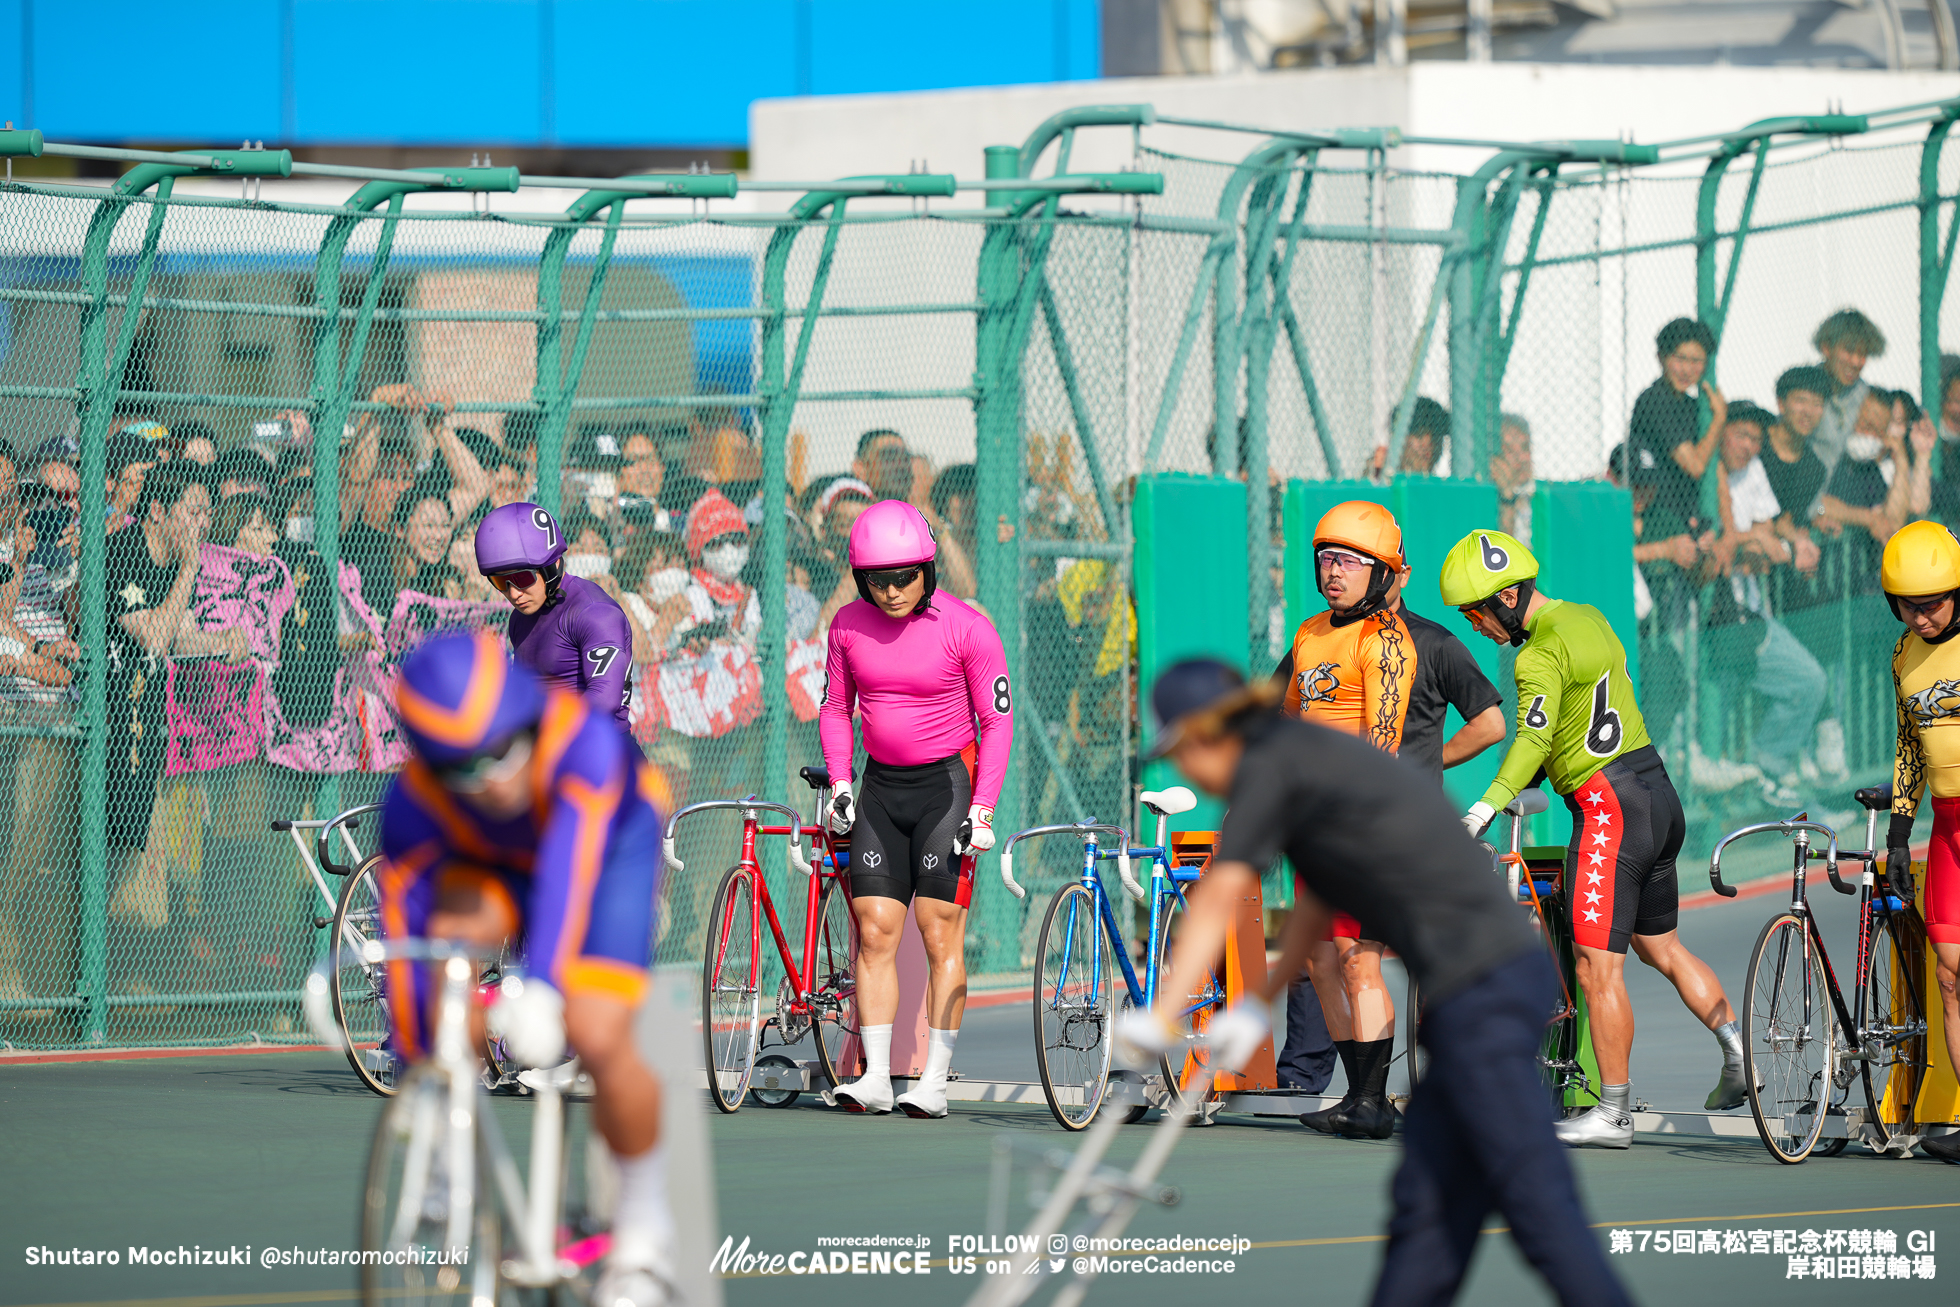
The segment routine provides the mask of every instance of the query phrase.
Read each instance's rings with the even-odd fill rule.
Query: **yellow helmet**
[[[1519,539],[1498,530],[1478,530],[1465,535],[1445,556],[1439,574],[1439,588],[1444,602],[1458,609],[1481,607],[1505,630],[1513,647],[1523,644],[1526,637],[1523,616],[1531,600],[1539,570],[1536,558]],[[1519,588],[1515,604],[1506,607],[1496,596],[1513,585]]]
[[[1946,527],[1934,521],[1919,521],[1907,525],[1892,535],[1884,548],[1881,572],[1883,590],[1889,595],[1914,597],[1944,593],[1960,589],[1960,543]]]

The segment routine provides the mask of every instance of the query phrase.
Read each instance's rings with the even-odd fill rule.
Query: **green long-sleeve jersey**
[[[1626,670],[1626,651],[1602,613],[1591,605],[1550,599],[1526,624],[1527,638],[1516,657],[1517,723],[1513,742],[1483,801],[1500,811],[1544,769],[1557,793],[1570,794],[1612,759],[1651,743]]]

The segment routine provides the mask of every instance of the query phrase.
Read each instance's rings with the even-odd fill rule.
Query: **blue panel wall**
[[[1093,79],[1101,67],[1099,0],[713,0],[191,0],[173,6],[135,0],[0,0],[0,115],[59,139],[107,142],[382,144],[633,146],[739,146],[746,142],[748,105],[757,98]]]

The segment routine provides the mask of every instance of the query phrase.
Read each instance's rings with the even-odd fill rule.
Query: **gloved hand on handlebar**
[[[994,809],[973,804],[956,837],[954,852],[958,855],[983,853],[992,849],[996,843],[992,824]]]
[[[841,836],[849,834],[855,822],[856,808],[850,780],[838,780],[832,786],[833,797],[830,811],[826,819],[828,827],[834,835]]]
[[[1495,816],[1495,809],[1485,802],[1477,801],[1468,811],[1461,820],[1468,834],[1474,839],[1479,838]]]
[[[1915,883],[1911,867],[1910,843],[1913,817],[1893,813],[1888,826],[1885,875],[1893,890],[1908,903],[1915,898]]]

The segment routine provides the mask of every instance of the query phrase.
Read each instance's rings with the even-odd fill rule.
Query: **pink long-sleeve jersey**
[[[990,808],[996,805],[1012,740],[1012,697],[1001,639],[988,618],[942,589],[933,594],[928,611],[896,620],[863,599],[851,601],[837,615],[830,628],[824,700],[818,723],[826,767],[834,779],[852,776],[853,707],[861,714],[866,751],[874,759],[889,766],[912,766],[935,761],[961,752],[978,737],[973,803]]]

